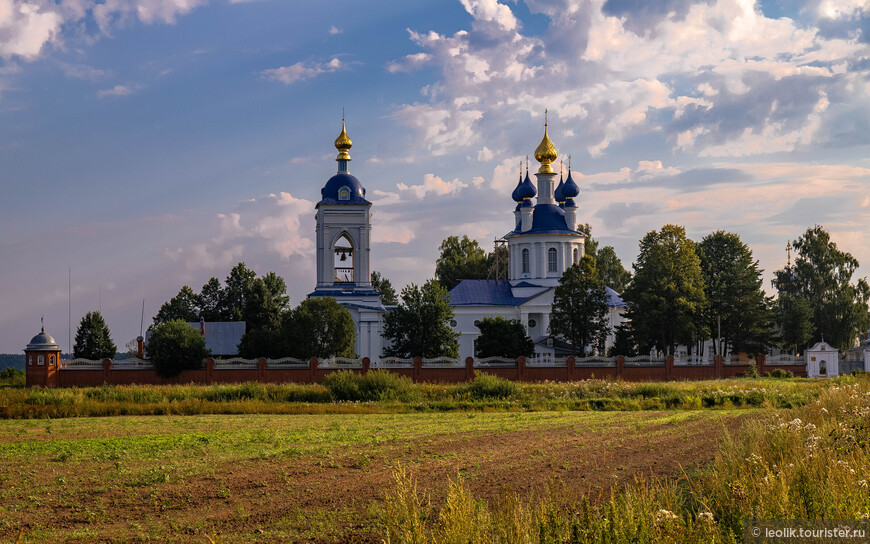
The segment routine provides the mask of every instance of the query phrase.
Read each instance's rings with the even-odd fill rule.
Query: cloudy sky
[[[512,228],[512,192],[521,160],[533,151],[542,136],[544,108],[549,108],[550,136],[566,161],[570,152],[580,188],[580,217],[602,243],[613,245],[627,266],[636,258],[638,238],[668,222],[684,225],[695,240],[718,228],[736,232],[752,247],[767,276],[785,264],[785,243],[816,223],[826,227],[839,245],[862,261],[861,276],[870,275],[870,0],[456,0],[326,0],[317,2],[217,0],[0,0],[0,352],[20,352],[45,317],[47,330],[66,348],[68,273],[71,269],[73,327],[87,310],[102,308],[119,348],[138,335],[143,297],[147,324],[161,304],[187,283],[197,290],[211,276],[223,278],[238,260],[263,273],[273,270],[286,278],[294,304],[314,288],[314,206],[323,183],[336,171],[334,142],[344,106],[353,147],[350,170],[362,180],[373,203],[373,266],[399,287],[431,277],[440,241],[451,234],[469,234],[486,247]]]

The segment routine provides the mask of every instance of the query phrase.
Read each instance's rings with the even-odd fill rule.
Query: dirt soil
[[[27,475],[36,487],[64,478],[92,478],[96,488],[78,495],[75,503],[43,497],[37,507],[11,507],[0,494],[0,514],[8,520],[0,526],[0,542],[14,542],[22,534],[21,543],[46,541],[38,535],[48,527],[69,542],[246,542],[379,543],[377,511],[392,483],[394,467],[401,462],[418,480],[418,489],[430,494],[434,505],[441,502],[449,480],[461,474],[474,495],[492,500],[507,489],[525,495],[543,488],[549,478],[558,478],[571,494],[586,495],[594,502],[608,495],[610,488],[632,482],[635,477],[677,475],[682,469],[707,462],[715,455],[717,440],[725,428],[733,433],[747,414],[705,413],[673,422],[662,412],[626,413],[626,424],[574,427],[569,425],[488,433],[466,432],[430,435],[417,439],[362,445],[331,453],[328,457],[308,455],[237,459],[224,463],[213,459],[214,466],[177,481],[155,481],[137,488],[104,486],[99,474],[117,469],[111,460],[95,460],[88,474],[65,474],[62,466],[43,473],[34,469]]]

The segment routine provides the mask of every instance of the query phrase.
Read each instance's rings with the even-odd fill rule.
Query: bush
[[[11,385],[20,385],[24,384],[25,371],[21,370],[11,367],[6,367],[0,374],[0,381],[7,382]]]
[[[183,370],[201,368],[202,359],[210,356],[210,352],[205,346],[205,341],[200,332],[181,320],[172,320],[158,325],[153,329],[150,340],[146,348],[147,357],[152,361],[158,374],[165,377],[172,377],[178,375]]]
[[[503,399],[514,396],[518,396],[522,392],[522,387],[518,383],[485,373],[478,373],[475,377],[473,381],[460,385],[458,389],[460,394],[476,400],[493,399]]]
[[[358,374],[348,370],[344,370],[328,374],[322,383],[330,392],[334,400],[341,401],[387,401],[392,400],[406,402],[417,400],[421,394],[410,378],[382,370],[371,371],[366,374]]]
[[[794,377],[793,372],[782,369],[775,369],[769,374],[773,378],[790,378]]]

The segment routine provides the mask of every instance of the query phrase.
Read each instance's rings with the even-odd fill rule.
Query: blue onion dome
[[[554,197],[555,201],[561,204],[565,201],[565,197],[563,193],[564,181],[560,175],[560,181],[556,188],[554,192]]]
[[[522,197],[519,196],[519,192],[520,188],[522,185],[522,174],[520,174],[519,180],[517,185],[513,191],[511,196],[514,201],[518,203],[522,201]]]
[[[528,200],[535,197],[537,194],[537,190],[535,186],[531,181],[529,177],[528,172],[526,172],[526,176],[521,185],[517,189],[517,195],[523,200]]]
[[[579,194],[580,190],[578,185],[573,181],[571,170],[569,169],[568,176],[563,186],[562,190],[562,194],[565,199],[571,199],[576,198]]]
[[[340,173],[331,177],[321,190],[322,198],[320,202],[334,204],[366,204],[369,202],[365,198],[366,192],[359,180],[353,175],[346,173]]]

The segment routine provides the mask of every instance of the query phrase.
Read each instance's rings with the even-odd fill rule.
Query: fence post
[[[104,358],[102,361],[103,375],[103,379],[104,383],[110,383],[110,377],[112,365],[112,360],[108,358]]]
[[[625,365],[625,357],[621,355],[616,357],[616,371],[617,377],[622,378],[624,373]]]
[[[568,381],[574,381],[575,368],[576,360],[573,355],[566,358],[566,367],[567,377]]]
[[[414,365],[413,370],[413,381],[417,382],[421,381],[422,367],[422,358],[418,356],[419,357],[414,357],[413,362]]]
[[[309,367],[310,371],[309,380],[312,383],[316,383],[317,381],[318,359],[312,356],[309,361]]]
[[[756,355],[756,360],[757,370],[759,374],[765,373],[766,356],[763,354]]]
[[[265,377],[266,365],[267,363],[265,358],[261,357],[258,360],[257,377],[258,381],[262,383],[266,382]]]
[[[362,374],[366,374],[369,372],[370,368],[371,360],[367,357],[363,357],[362,360]]]
[[[473,380],[474,376],[474,366],[473,368],[474,361],[473,357],[467,357],[465,360],[465,380],[468,381]]]
[[[213,378],[215,367],[215,360],[210,357],[206,359],[206,384],[213,384]]]
[[[723,372],[723,357],[720,355],[716,355],[714,358],[715,376],[717,379],[722,378]]]
[[[526,359],[523,355],[517,358],[517,372],[518,374],[517,379],[525,382],[526,366]]]
[[[666,380],[672,380],[673,374],[674,358],[672,355],[668,355],[665,362]]]

